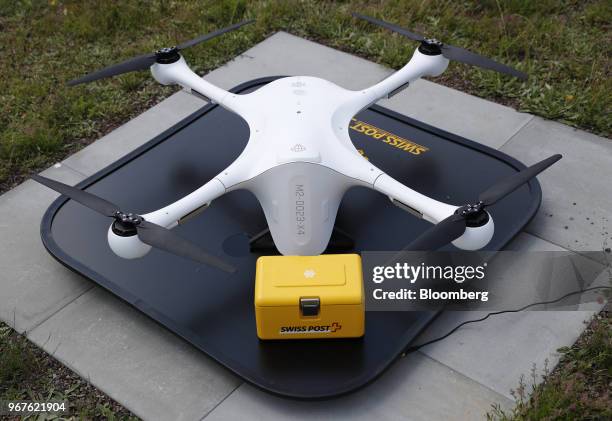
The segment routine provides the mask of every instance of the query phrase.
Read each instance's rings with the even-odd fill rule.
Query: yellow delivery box
[[[357,254],[337,254],[314,256],[264,256],[257,259],[255,291],[255,303],[257,334],[260,339],[296,339],[361,337],[364,333],[364,298],[361,259]]]

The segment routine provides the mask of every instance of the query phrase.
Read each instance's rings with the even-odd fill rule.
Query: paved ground
[[[46,253],[38,236],[41,215],[57,195],[32,181],[28,181],[0,197],[0,268],[0,318],[18,330],[142,418],[157,420],[234,419],[242,416],[251,419],[340,418],[363,419],[480,419],[493,403],[512,405],[510,389],[516,386],[520,375],[529,372],[533,363],[542,368],[546,359],[556,363],[556,348],[575,342],[592,312],[529,312],[498,317],[465,329],[398,362],[379,381],[359,392],[341,399],[312,403],[296,402],[270,396],[247,385],[178,338],[105,291],[65,269]],[[612,215],[612,141],[551,122],[426,81],[419,81],[406,91],[379,104],[504,151],[529,164],[554,153],[562,152],[565,158],[540,177],[544,192],[543,206],[534,221],[509,246],[516,250],[599,250],[611,241],[609,220]],[[390,70],[362,59],[280,32],[205,77],[226,88],[259,76],[303,74],[323,77],[354,90],[382,79]],[[185,117],[204,103],[181,91],[42,174],[70,183],[77,183]],[[437,319],[421,340],[436,336],[472,314],[448,313]]]

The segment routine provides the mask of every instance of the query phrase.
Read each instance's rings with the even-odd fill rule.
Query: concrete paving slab
[[[560,358],[556,351],[560,347],[573,344],[585,327],[584,321],[590,319],[595,311],[527,311],[494,316],[485,321],[465,326],[449,337],[439,342],[423,347],[421,352],[484,385],[502,395],[512,399],[510,391],[518,386],[521,375],[529,379],[531,369],[535,363],[538,373],[542,372],[548,359],[548,368],[554,367]],[[415,340],[415,344],[423,343],[443,335],[462,322],[486,316],[486,312],[446,312],[436,319],[420,337]],[[508,250],[564,251],[562,248],[528,234],[522,233],[509,245]]]
[[[496,149],[500,148],[508,139],[522,128],[534,117],[530,114],[520,113],[511,108],[475,97],[453,89],[424,80],[418,80],[409,89],[387,101],[381,101],[380,105],[399,111],[403,114],[453,133]]]
[[[245,81],[260,77],[275,75],[305,75],[325,78],[343,87],[356,90],[372,85],[389,75],[393,70],[352,55],[295,36],[284,32],[279,32],[244,53],[227,64],[206,75],[206,79],[227,89]],[[389,100],[381,100],[379,104],[424,122],[495,148],[499,148],[503,144],[532,118],[530,114],[519,113],[511,108],[496,104],[426,80],[419,80],[407,89]]]
[[[113,398],[123,404],[141,418],[148,420],[196,420],[209,411],[239,385],[240,381],[223,368],[187,343],[133,308],[99,287],[95,287],[68,305],[45,322],[30,332],[29,338],[48,352]]]
[[[92,287],[91,283],[78,276],[56,262],[45,250],[40,237],[40,222],[44,213],[53,200],[59,196],[51,190],[31,180],[29,180],[0,196],[0,263],[0,319],[21,332],[29,330],[46,319],[69,302]],[[43,175],[71,184],[75,184],[83,179],[83,175],[65,166],[51,168],[43,172]]]
[[[538,375],[542,373],[545,367],[553,368],[559,360],[558,348],[573,344],[585,328],[585,322],[596,312],[590,311],[528,311],[520,313],[498,315],[480,323],[466,326],[442,341],[422,348],[422,352],[436,360],[448,365],[459,372],[503,395],[510,399],[512,390],[518,388],[521,375],[529,382],[532,369],[535,365]],[[415,343],[425,342],[447,332],[461,322],[485,316],[486,312],[449,312],[442,315]]]
[[[612,141],[555,122],[535,118],[500,149],[527,164],[533,163],[555,153],[561,153],[564,158],[538,177],[543,189],[542,207],[531,223],[527,226],[526,231],[565,248],[576,251],[599,251],[612,245]]]
[[[400,360],[376,382],[353,394],[333,400],[319,401],[297,401],[275,397],[246,384],[241,386],[203,419],[207,421],[247,419],[252,420],[293,420],[297,419],[320,420],[429,420],[467,420],[484,419],[486,412],[491,410],[491,405],[496,403],[505,408],[511,407],[511,401],[490,390],[449,368],[419,353],[414,353]]]
[[[240,83],[259,77],[284,75],[289,76],[297,75],[321,77],[329,80],[345,88],[357,90],[375,83],[389,75],[392,70],[364,59],[293,35],[285,32],[278,32],[256,45],[231,61],[206,75],[205,79],[222,87],[228,89]]]
[[[104,168],[161,133],[206,104],[206,102],[183,91],[179,91],[111,132],[63,161],[68,166],[86,175],[91,175]]]

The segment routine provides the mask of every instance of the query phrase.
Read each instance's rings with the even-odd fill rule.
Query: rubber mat
[[[436,312],[367,312],[366,333],[362,339],[331,340],[259,341],[256,335],[253,298],[256,254],[249,251],[248,239],[267,228],[263,211],[253,195],[246,191],[234,191],[216,200],[201,215],[174,229],[181,235],[215,253],[240,269],[232,276],[155,249],[140,260],[123,260],[112,253],[105,238],[111,220],[61,196],[50,207],[42,220],[41,235],[46,248],[60,262],[110,291],[178,335],[245,380],[269,392],[295,398],[327,398],[354,391],[381,375],[435,316]],[[239,117],[215,105],[207,105],[128,155],[78,185],[119,205],[126,211],[144,213],[160,208],[195,190],[231,163],[245,146],[249,135],[248,125]],[[378,106],[373,106],[354,117],[349,131],[354,144],[366,157],[393,177],[425,195],[450,203],[468,203],[495,180],[524,168],[521,163],[498,151],[432,127]],[[343,199],[335,226],[352,238],[356,251],[398,250],[431,225],[393,205],[387,197],[365,188],[357,187],[348,191]],[[535,179],[488,209],[494,218],[496,232],[487,250],[499,250],[525,226],[538,209],[541,199],[540,186]],[[247,82],[235,88],[234,92],[249,92],[277,78],[271,77]]]

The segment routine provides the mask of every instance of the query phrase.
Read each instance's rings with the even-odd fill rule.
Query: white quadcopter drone
[[[263,209],[275,246],[284,255],[317,255],[323,253],[330,240],[338,208],[345,192],[353,186],[365,186],[384,194],[401,207],[435,225],[415,240],[408,248],[414,250],[433,250],[450,242],[460,249],[477,250],[487,245],[494,233],[493,219],[485,209],[515,190],[562,157],[554,155],[495,184],[480,195],[475,203],[464,205],[447,204],[428,197],[395,180],[362,156],[353,145],[349,136],[349,124],[355,115],[380,99],[390,97],[423,76],[440,76],[446,69],[451,59],[522,78],[527,76],[514,69],[463,49],[430,39],[374,18],[353,14],[357,17],[387,28],[420,43],[408,64],[377,84],[361,90],[348,90],[324,79],[306,76],[287,77],[276,80],[249,94],[234,94],[207,82],[190,69],[179,51],[252,22],[247,21],[213,32],[176,46],[140,56],[69,82],[74,85],[128,72],[150,68],[153,77],[163,85],[178,84],[192,94],[217,104],[241,117],[249,124],[250,136],[246,147],[234,162],[205,184],[185,197],[158,210],[142,215],[122,212],[118,206],[82,190],[36,175],[33,179],[114,220],[108,231],[108,242],[114,253],[123,258],[132,259],[144,256],[152,246],[232,272],[231,266],[181,238],[170,230],[209,205],[217,198],[235,189],[246,189],[255,194]]]

